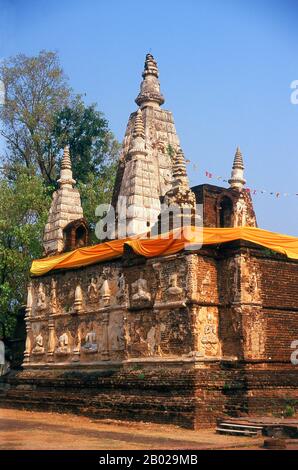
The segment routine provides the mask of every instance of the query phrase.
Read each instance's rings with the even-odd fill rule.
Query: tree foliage
[[[102,113],[96,109],[96,104],[85,106],[81,95],[74,95],[66,77],[60,65],[57,53],[42,51],[35,57],[30,57],[20,54],[3,62],[0,68],[0,80],[4,82],[5,92],[5,105],[0,108],[0,120],[2,124],[0,133],[6,142],[6,151],[3,157],[3,162],[9,177],[14,177],[21,166],[39,173],[47,184],[55,185],[59,169],[61,150],[66,144],[70,145],[73,164],[74,175],[77,181],[87,181],[91,173],[99,176],[107,165],[112,165],[118,153],[119,145],[109,129],[107,121]]]
[[[0,134],[5,140],[5,150],[1,156],[3,172],[0,178],[0,321],[4,318],[8,329],[12,329],[14,314],[19,305],[23,303],[26,293],[26,286],[31,260],[42,255],[42,238],[51,200],[51,193],[56,187],[56,182],[59,174],[62,149],[66,144],[70,144],[73,172],[81,195],[84,214],[91,227],[95,227],[95,209],[98,204],[110,202],[119,147],[118,143],[110,130],[105,116],[97,109],[96,104],[86,105],[83,100],[83,95],[75,95],[60,64],[58,55],[54,52],[42,51],[37,56],[31,57],[21,54],[3,61],[0,67],[0,79],[4,83],[5,95],[5,105],[0,107]]]
[[[96,109],[95,105],[85,106],[80,97],[76,97],[70,105],[66,107],[55,116],[55,122],[52,135],[52,141],[51,146],[55,146],[61,148],[68,144],[70,148],[74,178],[78,181],[85,183],[90,180],[90,174],[101,177],[104,175],[106,168],[114,163],[118,155],[119,149],[119,145],[108,127],[108,123],[103,114]]]
[[[53,176],[56,160],[56,149],[50,147],[51,135],[56,113],[69,103],[71,90],[60,64],[56,53],[52,52],[41,51],[37,57],[30,57],[20,54],[3,62],[0,68],[0,78],[4,84],[5,92],[5,105],[1,107],[0,116],[2,126],[0,131],[6,142],[5,163],[11,171],[22,165],[28,168],[32,167],[38,171],[47,182],[53,182]]]
[[[12,329],[14,322],[14,315],[18,307],[23,303],[26,291],[26,285],[28,278],[30,265],[33,259],[42,256],[42,236],[48,213],[50,202],[50,197],[42,179],[38,176],[30,175],[20,172],[14,181],[10,182],[5,179],[0,179],[0,320],[5,322],[8,332]]]

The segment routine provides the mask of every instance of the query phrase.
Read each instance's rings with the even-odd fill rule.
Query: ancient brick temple
[[[169,422],[197,428],[225,414],[257,413],[261,414],[281,412],[291,400],[297,400],[297,371],[290,361],[292,340],[298,339],[298,262],[260,246],[239,240],[149,259],[126,250],[121,258],[74,269],[51,271],[44,276],[33,277],[28,287],[26,316],[27,338],[22,371],[11,373],[7,380],[9,387],[0,403],[77,411],[101,416]],[[123,144],[112,203],[116,210],[117,224],[109,237],[122,236],[121,217],[117,203],[124,196],[127,210],[126,227],[129,235],[144,233],[158,225],[162,204],[175,204],[182,208],[189,208],[196,218],[196,202],[203,207],[203,224],[207,227],[257,226],[250,194],[245,189],[243,157],[237,147],[228,188],[209,185],[189,186],[185,162],[171,112],[162,109],[164,98],[160,91],[157,65],[152,55],[147,54],[140,92],[136,99],[139,109],[130,116]],[[45,254],[55,254],[86,245],[88,241],[88,228],[84,219],[79,196],[72,175],[69,151],[65,148],[58,189],[55,193],[44,237]]]

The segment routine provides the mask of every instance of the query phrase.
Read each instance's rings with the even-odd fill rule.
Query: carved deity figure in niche
[[[234,221],[234,225],[235,227],[239,227],[246,226],[247,208],[244,198],[242,194],[240,194],[238,201],[237,201],[235,206]]]
[[[44,352],[44,344],[43,337],[41,333],[39,333],[36,337],[34,343],[34,347],[32,351],[33,354],[43,354]]]
[[[165,154],[166,150],[166,147],[164,142],[160,140],[158,140],[153,143],[153,148],[157,150],[158,153]]]
[[[202,296],[206,296],[208,293],[208,289],[211,283],[211,276],[210,271],[207,271],[207,272],[202,282],[201,288],[201,292]]]
[[[38,288],[37,303],[37,310],[42,310],[46,309],[46,296],[44,290],[44,288],[42,283],[40,283]]]
[[[79,361],[80,350],[81,346],[81,333],[79,327],[76,332],[74,344],[75,345],[73,349],[73,356],[72,361],[75,362]]]
[[[97,346],[96,333],[93,331],[91,331],[87,333],[85,337],[85,342],[83,346],[82,347],[83,351],[87,353],[97,352],[98,348]]]
[[[151,296],[148,290],[147,283],[146,279],[143,278],[141,273],[140,278],[135,281],[132,285],[132,293],[133,291],[132,299],[135,300],[140,300],[149,301],[151,300]]]
[[[57,354],[64,355],[69,353],[69,340],[68,335],[67,333],[63,333],[59,338],[58,340],[58,344],[57,351],[56,349]]]
[[[253,270],[249,280],[249,289],[252,294],[254,294],[258,289],[258,276],[256,272],[254,271]]]
[[[88,297],[90,302],[93,303],[98,301],[99,299],[97,282],[96,278],[91,278],[90,285],[89,283],[88,290]]]
[[[135,335],[133,339],[134,344],[133,347],[136,350],[140,353],[145,356],[150,356],[150,347],[147,335],[148,335],[148,333],[145,328],[141,326],[137,326],[134,331]]]
[[[207,318],[207,324],[205,325],[201,342],[206,351],[207,351],[213,354],[216,354],[218,349],[218,339],[216,333],[216,326],[212,315],[208,313]]]
[[[167,290],[169,294],[176,295],[181,293],[182,292],[182,288],[178,286],[178,274],[176,273],[174,273],[170,275],[169,280],[169,286]]]
[[[117,285],[118,289],[116,296],[119,300],[125,297],[125,287],[126,289],[124,273],[122,272],[120,273],[119,273]]]
[[[51,280],[50,303],[51,303],[51,313],[56,313],[57,309],[57,282],[53,277]]]

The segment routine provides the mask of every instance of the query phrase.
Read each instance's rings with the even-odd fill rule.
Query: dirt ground
[[[213,429],[207,429],[196,431],[183,429],[175,426],[153,424],[149,423],[137,423],[109,420],[95,420],[87,417],[68,414],[64,414],[17,410],[11,409],[0,409],[0,450],[20,450],[24,449],[31,450],[156,450],[165,449],[169,450],[208,449],[260,449],[263,442],[263,437],[254,438],[217,435]]]

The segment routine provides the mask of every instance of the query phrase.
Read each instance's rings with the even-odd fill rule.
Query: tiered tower
[[[58,181],[59,189],[53,193],[52,204],[50,209],[47,223],[45,227],[43,243],[45,255],[51,255],[62,252],[64,248],[64,238],[63,229],[71,222],[83,218],[83,211],[79,191],[74,186],[76,182],[73,178],[69,148],[69,146],[65,146],[61,166],[60,178]]]
[[[164,98],[160,91],[159,76],[157,64],[152,55],[147,53],[146,57],[140,90],[136,100],[139,110],[131,114],[128,122],[119,163],[112,203],[116,211],[116,219],[119,223],[121,216],[117,207],[119,196],[127,196],[128,227],[130,235],[143,232],[154,225],[158,217],[161,198],[172,188],[173,178],[172,171],[173,161],[180,146],[173,119],[172,113],[161,108]],[[135,139],[138,139],[138,146],[142,140],[141,149],[135,150]],[[115,234],[109,234],[109,238],[114,238]],[[142,120],[142,131],[140,131],[141,121]],[[140,205],[145,209],[140,211]]]
[[[231,188],[241,191],[246,182],[244,178],[244,166],[242,154],[240,150],[239,145],[236,150],[236,151],[233,164],[232,169],[231,177],[228,182],[229,182]]]

